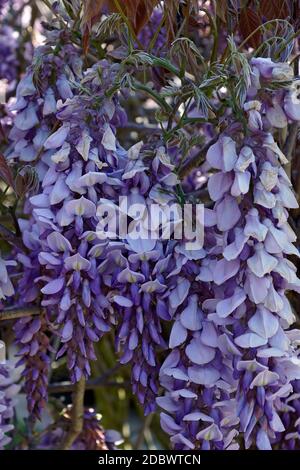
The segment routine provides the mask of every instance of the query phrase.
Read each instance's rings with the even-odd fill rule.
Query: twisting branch
[[[99,377],[93,379],[87,380],[85,386],[86,390],[91,390],[96,389],[101,386],[124,387],[129,384],[123,382],[113,381],[109,380],[120,368],[122,364],[118,364],[112,368],[107,370]],[[74,391],[75,387],[75,384],[68,382],[61,382],[57,383],[53,383],[49,385],[48,389],[49,393],[64,393]]]
[[[10,230],[1,224],[0,225],[0,236],[4,239],[10,244],[22,249],[24,248],[22,241],[19,237]]]
[[[86,390],[94,390],[100,387],[117,387],[119,388],[126,387],[130,384],[127,382],[109,381],[102,379],[104,378],[100,378],[95,380],[90,380],[86,382]],[[65,382],[49,384],[48,389],[49,394],[66,393],[74,391],[76,385],[70,382],[66,381]]]
[[[134,448],[135,450],[139,450],[142,446],[145,438],[145,435],[150,426],[153,419],[154,414],[152,413],[145,417],[144,418],[143,423],[141,428],[138,434],[136,442]]]
[[[21,318],[35,315],[39,315],[41,312],[39,307],[28,307],[26,308],[7,308],[0,312],[0,322],[6,320],[18,319]]]
[[[63,442],[61,449],[64,450],[69,450],[76,439],[81,432],[83,427],[84,402],[84,398],[86,381],[83,376],[75,385],[75,389],[73,394],[71,416],[71,425],[69,430]]]
[[[298,122],[293,122],[289,127],[289,131],[285,146],[284,147],[284,151],[285,155],[289,162],[285,167],[287,175],[291,178],[292,164],[293,155],[295,150],[297,140],[298,128]]]

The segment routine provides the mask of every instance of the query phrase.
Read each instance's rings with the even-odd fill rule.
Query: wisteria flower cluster
[[[212,169],[217,171],[210,176],[208,183],[209,196],[215,203],[207,225],[214,228],[214,237],[208,228],[206,254],[196,279],[209,284],[207,290],[211,295],[194,306],[200,310],[197,316],[198,324],[188,328],[192,333],[178,333],[175,347],[161,368],[161,383],[166,390],[165,396],[158,399],[160,406],[170,414],[162,413],[161,422],[177,448],[237,448],[236,438],[242,431],[246,449],[254,444],[260,449],[271,449],[286,429],[283,420],[287,403],[292,402],[295,383],[299,379],[298,330],[288,329],[296,321],[285,291],[300,288],[295,266],[286,255],[300,256],[294,244],[296,237],[288,222],[288,209],[298,208],[298,204],[283,166],[288,162],[274,139],[272,131],[274,127],[280,128],[289,120],[298,119],[299,107],[295,83],[267,97],[264,90],[269,80],[289,80],[292,76],[292,70],[286,65],[259,58],[251,61],[251,77],[247,98],[244,104],[247,134],[234,117],[229,127],[208,150],[206,158]],[[286,446],[294,447],[297,434],[297,424],[292,433],[285,435]],[[179,332],[186,326],[180,317],[178,327]],[[175,378],[169,381],[170,368]],[[291,405],[291,412],[297,411]]]
[[[21,387],[14,383],[13,374],[12,375],[13,368],[11,364],[9,363],[2,364],[1,362],[0,367],[0,450],[2,450],[9,444],[11,440],[10,433],[14,428],[13,424],[15,398],[19,391]]]
[[[291,65],[277,54],[248,50],[248,39],[216,37],[197,30],[207,16],[212,30],[225,20],[210,1],[166,9],[163,1],[128,16],[129,2],[111,15],[106,4],[103,18],[98,6],[80,8],[80,1],[69,1],[66,12],[58,1],[53,6],[55,21],[45,25],[45,43],[37,48],[16,88],[16,95],[9,105],[10,129],[7,138],[2,128],[4,156],[0,161],[0,174],[7,186],[1,194],[0,207],[9,223],[0,230],[14,246],[12,254],[0,257],[0,306],[5,319],[17,318],[12,328],[31,425],[49,412],[49,394],[57,368],[68,381],[65,389],[73,392],[73,404],[65,400],[55,417],[55,422],[42,432],[39,442],[28,444],[42,450],[66,447],[75,450],[113,450],[122,440],[118,432],[105,430],[96,411],[84,405],[84,388],[99,369],[103,372],[107,341],[119,364],[113,369],[130,377],[132,390],[146,415],[160,411],[160,424],[174,450],[300,449],[300,335],[291,298],[299,292],[297,235],[290,214],[298,211],[298,199],[294,192],[291,153],[297,142],[300,117],[299,82]],[[20,388],[12,382],[10,365],[0,365],[0,449],[10,444],[14,399]],[[16,35],[8,25],[0,26],[0,79],[5,77],[13,91],[18,74]],[[185,229],[195,214],[202,222],[203,242],[192,246]],[[203,44],[213,41],[210,61],[202,56]],[[202,211],[185,212],[189,202],[202,203]],[[119,375],[113,387],[123,383]],[[7,3],[1,1],[0,16]],[[83,29],[77,29],[82,18]]]

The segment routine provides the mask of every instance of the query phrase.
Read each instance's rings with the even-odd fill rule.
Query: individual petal
[[[61,337],[62,335],[62,342],[67,342],[71,340],[73,335],[73,324],[71,320],[68,320],[64,326],[62,332]]]
[[[169,298],[169,302],[172,309],[177,309],[178,306],[181,305],[187,296],[190,288],[190,282],[187,278],[179,277],[177,281],[177,285],[176,286],[170,293]]]
[[[237,287],[234,293],[231,297],[225,299],[218,302],[216,309],[216,311],[219,317],[224,318],[228,316],[238,307],[245,301],[246,297],[246,296],[242,288]]]
[[[172,349],[180,345],[186,340],[187,336],[187,330],[181,325],[180,321],[176,321],[173,325],[170,335],[169,343],[169,347]]]
[[[106,150],[112,151],[116,151],[116,138],[110,126],[107,123],[101,142],[103,146]]]
[[[255,314],[251,318],[248,323],[249,328],[254,332],[261,336],[263,338],[267,339],[275,335],[279,325],[277,318],[269,311],[265,308],[259,306]]]
[[[50,193],[50,205],[54,205],[58,204],[69,197],[70,191],[67,185],[66,185],[64,177],[63,176],[58,178]]]
[[[84,258],[78,253],[75,254],[75,255],[65,258],[64,263],[64,265],[67,271],[72,270],[79,271],[84,270],[82,271],[87,271],[90,269],[91,265],[90,261]]]
[[[248,236],[244,234],[244,230],[242,228],[238,227],[234,229],[234,232],[235,238],[233,242],[226,246],[223,252],[223,255],[225,259],[229,261],[235,259],[239,256],[243,249],[248,239]]]
[[[262,184],[264,188],[268,191],[272,191],[273,189],[276,185],[278,181],[278,168],[273,166],[272,166],[270,162],[265,162],[262,167],[262,169],[259,177]]]
[[[200,330],[201,326],[202,318],[203,315],[201,311],[198,306],[198,296],[196,295],[192,295],[189,299],[187,307],[184,309],[180,315],[180,321],[183,326],[187,329],[188,329],[192,331],[196,331]]]
[[[54,92],[52,88],[48,88],[45,93],[45,95],[43,109],[42,114],[43,112],[43,116],[48,116],[48,115],[56,113],[57,109],[56,101]]]
[[[53,232],[47,236],[47,243],[49,247],[52,251],[57,252],[61,251],[62,252],[69,251],[73,251],[70,243],[61,233],[57,232]]]
[[[209,149],[207,153],[207,160],[212,167],[227,172],[232,170],[237,160],[236,147],[236,143],[228,136],[221,136],[216,143],[212,145]]]
[[[117,280],[118,278],[118,282],[125,283],[129,282],[130,283],[135,283],[139,282],[143,283],[145,281],[145,277],[143,274],[136,272],[133,271],[128,268],[123,269],[118,275]]]
[[[229,230],[235,226],[241,217],[241,213],[237,202],[235,198],[231,196],[227,195],[221,202],[216,205],[217,222],[217,226],[219,230],[223,232]]]
[[[272,312],[278,312],[282,310],[284,304],[281,296],[276,290],[274,287],[273,283],[271,283],[270,287],[269,287],[267,296],[264,300],[264,306]]]
[[[215,349],[211,347],[206,345],[202,342],[200,338],[193,338],[190,342],[185,349],[186,354],[189,359],[195,364],[200,365],[206,364],[210,362],[214,359],[216,353]]]
[[[216,329],[213,323],[205,321],[204,323],[203,321],[203,327],[201,333],[201,340],[204,345],[210,346],[216,348],[218,345],[218,337]]]
[[[56,164],[63,163],[68,159],[70,153],[71,147],[69,143],[65,142],[64,142],[61,148],[55,153],[51,156],[51,160]]]
[[[113,299],[115,303],[116,303],[120,306],[125,307],[131,307],[133,306],[133,302],[129,299],[123,296],[119,295],[114,295]]]
[[[36,111],[36,107],[32,104],[31,104],[19,113],[17,115],[14,120],[14,123],[17,128],[23,131],[27,131],[32,128],[36,126],[39,122],[39,120]]]
[[[267,109],[266,116],[268,120],[273,127],[282,129],[286,127],[288,122],[287,119],[286,115],[282,108],[278,103],[274,103],[273,106],[272,106]]]
[[[237,197],[241,195],[241,194],[245,194],[248,193],[250,184],[251,174],[247,171],[243,172],[236,172],[233,184],[231,188],[231,195]]]
[[[277,198],[282,202],[283,206],[289,209],[296,209],[299,207],[297,199],[294,193],[287,184],[286,184],[282,182],[278,184],[279,193],[278,191]]]
[[[73,93],[69,82],[65,74],[61,74],[58,78],[56,82],[56,85],[61,98],[64,100],[70,99],[73,97]]]
[[[49,136],[47,140],[45,141],[44,146],[45,149],[57,149],[63,145],[66,140],[70,130],[70,125],[68,124],[63,124],[59,129]]]
[[[214,423],[208,427],[200,431],[196,436],[197,440],[203,439],[207,441],[222,441],[223,437],[223,436],[217,425]]]
[[[271,255],[266,252],[262,243],[258,243],[255,247],[255,254],[247,260],[248,266],[255,275],[260,278],[264,277],[267,274],[271,273],[273,269],[277,264],[277,259]]]
[[[237,345],[243,348],[255,348],[266,344],[267,340],[258,335],[254,333],[245,333],[235,338],[234,341]]]
[[[256,275],[249,271],[246,274],[246,278],[244,288],[247,295],[251,301],[257,304],[262,303],[268,294],[268,290],[271,284],[271,280],[268,276],[261,278],[257,277]]]
[[[265,430],[261,428],[260,428],[257,434],[256,440],[257,448],[260,450],[272,450],[272,447],[268,436]]]
[[[255,162],[255,156],[251,148],[247,146],[243,146],[241,150],[238,157],[237,161],[235,165],[235,170],[241,172],[245,171],[249,166],[251,164]]]
[[[258,210],[254,208],[253,208],[249,210],[249,211],[245,218],[246,218],[246,224],[244,228],[244,232],[245,236],[254,238],[258,240],[259,241],[263,241],[265,238],[267,234],[268,230],[266,226],[260,222]]]
[[[77,145],[76,144],[76,149],[81,156],[82,156],[83,160],[87,161],[89,157],[90,149],[91,144],[93,140],[86,129],[84,129],[82,133],[81,137]]]
[[[65,279],[63,278],[59,278],[51,281],[42,288],[41,291],[43,294],[50,295],[58,293],[63,287],[65,283]]]
[[[218,172],[218,173],[211,175],[208,180],[208,186],[207,184],[209,194],[211,199],[214,201],[216,201],[222,198],[225,193],[229,190],[232,184],[232,176],[230,173],[226,173]]]
[[[188,374],[190,379],[193,383],[201,385],[210,386],[216,383],[216,381],[220,378],[220,374],[219,371],[212,366],[192,366],[188,368]]]
[[[222,259],[217,262],[215,266],[213,275],[214,277],[214,281],[217,285],[221,285],[222,284],[229,279],[235,276],[239,270],[240,266],[240,261],[237,259],[229,261],[225,259]]]
[[[271,209],[275,207],[276,203],[276,195],[271,192],[266,190],[260,181],[255,185],[254,192],[254,202],[259,205],[266,208]]]
[[[67,214],[79,216],[83,217],[88,218],[92,217],[96,215],[96,208],[95,204],[91,201],[82,196],[80,199],[76,199],[69,201],[65,204],[65,209]]]

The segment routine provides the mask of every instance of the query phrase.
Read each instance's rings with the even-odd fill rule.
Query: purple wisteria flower
[[[13,424],[15,397],[19,391],[20,387],[14,383],[12,372],[13,369],[10,363],[6,363],[4,364],[0,363],[0,450],[2,450],[10,443],[11,439],[9,436],[9,434],[14,428]]]
[[[206,256],[199,269],[197,280],[205,285],[207,299],[191,299],[186,316],[195,319],[195,326],[187,328],[180,315],[173,327],[170,338],[172,351],[161,368],[160,379],[166,393],[156,401],[166,412],[161,414],[161,423],[176,448],[226,449],[237,448],[236,436],[243,432],[245,448],[271,449],[280,438],[292,449],[298,429],[298,413],[295,417],[293,435],[286,434],[288,403],[293,403],[297,414],[297,396],[292,393],[300,373],[297,342],[297,330],[288,329],[295,319],[285,292],[292,289],[299,290],[300,283],[293,263],[287,259],[287,255],[300,256],[293,243],[297,239],[288,222],[288,210],[298,207],[290,182],[282,166],[288,162],[273,137],[272,126],[281,127],[285,115],[286,122],[297,119],[299,110],[295,84],[283,85],[279,91],[269,92],[276,109],[271,109],[264,100],[269,79],[288,83],[293,75],[287,64],[274,63],[267,59],[254,59],[250,62],[252,79],[244,109],[247,122],[247,135],[243,134],[243,127],[233,119],[228,128],[210,148],[207,154],[207,161],[215,172],[209,177],[208,188],[210,197],[215,203],[213,211],[206,214]]]
[[[68,366],[72,381],[78,381],[81,377],[90,375],[90,360],[95,359],[93,343],[98,341],[114,322],[113,300],[107,294],[111,286],[111,268],[106,261],[107,243],[99,241],[96,231],[97,225],[96,211],[98,200],[102,197],[116,199],[122,183],[116,172],[119,159],[124,152],[117,142],[115,135],[115,125],[121,125],[125,117],[117,101],[105,97],[104,91],[113,78],[113,71],[105,61],[98,64],[86,74],[81,85],[85,89],[85,93],[67,97],[65,103],[59,105],[56,115],[57,125],[44,141],[41,156],[41,189],[40,193],[30,198],[32,209],[33,230],[37,230],[40,244],[38,258],[41,274],[34,282],[43,282],[41,306],[46,309],[48,318],[62,342],[58,357],[67,354]],[[61,78],[62,91],[69,90],[73,94],[66,78]],[[57,103],[52,97],[50,103]]]
[[[16,159],[20,162],[29,162],[36,160],[36,169],[40,183],[49,166],[40,157],[43,153],[43,145],[57,124],[57,102],[74,96],[72,89],[81,75],[81,63],[76,50],[69,42],[67,36],[58,34],[45,45],[37,49],[33,63],[19,84],[17,90],[17,98],[13,108],[15,115],[13,119],[13,126],[10,133],[11,145],[8,157]],[[41,316],[22,319],[17,322],[14,328],[16,333],[16,341],[19,346],[20,364],[24,365],[24,378],[29,410],[33,417],[39,417],[47,399],[48,372],[49,366],[49,328],[46,309],[41,309]],[[20,220],[19,223],[26,252],[18,252],[17,257],[19,264],[22,268],[22,275],[18,283],[17,296],[16,300],[20,306],[40,304],[40,292],[42,285],[40,279],[42,272],[39,256],[41,249],[41,227],[36,223],[35,218],[36,211],[41,212],[33,207],[27,198],[24,210],[31,220]],[[54,46],[56,40],[61,42],[61,47],[56,51]]]

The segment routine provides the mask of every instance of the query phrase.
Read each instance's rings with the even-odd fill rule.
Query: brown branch
[[[134,446],[134,450],[138,450],[142,447],[145,437],[145,435],[150,426],[154,416],[153,412],[145,417],[144,418],[142,426],[138,434],[136,442]]]
[[[128,122],[129,123],[124,126],[119,128],[120,131],[124,130],[127,131],[134,131],[140,133],[150,133],[150,134],[156,131],[160,131],[160,130],[156,125],[152,124],[144,124],[140,123]]]
[[[4,239],[9,243],[21,249],[25,248],[24,247],[24,246],[21,239],[16,236],[13,232],[1,224],[0,225],[0,236]]]
[[[292,165],[293,155],[294,153],[297,140],[298,130],[298,122],[293,122],[289,127],[289,131],[284,148],[284,151],[285,155],[289,162],[286,166],[286,172],[289,178],[291,178],[292,169]]]
[[[95,390],[101,386],[110,387],[124,387],[129,384],[126,382],[108,381],[102,378],[99,379],[92,380],[86,381],[86,390]],[[57,383],[53,383],[48,386],[48,390],[49,394],[69,393],[75,391],[75,384],[67,381]]]
[[[0,321],[17,319],[21,318],[35,315],[39,315],[41,312],[39,307],[30,307],[26,308],[7,308],[0,312]]]
[[[204,159],[209,148],[218,140],[219,136],[217,136],[214,138],[208,143],[202,147],[198,153],[187,160],[180,168],[178,173],[181,178],[185,177],[188,173],[201,164]]]
[[[76,439],[81,432],[83,427],[84,402],[84,398],[86,381],[83,376],[75,385],[75,389],[73,394],[71,416],[71,425],[69,430],[62,444],[61,450],[69,450]]]
[[[112,368],[107,370],[99,377],[91,379],[86,382],[86,389],[92,390],[96,389],[100,386],[122,387],[128,385],[126,382],[122,382],[112,381],[108,380],[120,369],[121,365],[122,364],[118,364]],[[64,382],[53,383],[48,386],[48,390],[50,394],[61,393],[65,393],[74,391],[76,385],[68,381]]]

